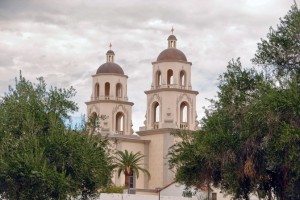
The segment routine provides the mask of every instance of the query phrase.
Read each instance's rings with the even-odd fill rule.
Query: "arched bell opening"
[[[160,114],[160,107],[158,102],[154,102],[152,105],[152,114],[153,112],[152,119],[153,129],[157,129],[159,128]]]
[[[107,82],[105,84],[105,99],[110,99],[110,84],[111,83]]]
[[[125,125],[125,117],[123,113],[122,112],[118,112],[116,115],[116,127],[115,125],[116,133],[117,133],[121,135],[124,135]]]
[[[186,102],[182,102],[180,105],[180,129],[188,129],[189,127],[189,104]]]

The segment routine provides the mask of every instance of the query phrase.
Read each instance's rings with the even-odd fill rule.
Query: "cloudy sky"
[[[187,57],[188,61],[192,62],[192,88],[200,92],[197,98],[197,111],[200,119],[204,114],[203,106],[208,106],[207,98],[215,98],[219,74],[225,71],[228,61],[234,58],[241,57],[243,65],[251,67],[250,61],[256,50],[256,45],[268,32],[270,26],[276,27],[279,22],[279,18],[286,14],[294,0],[164,0],[154,0],[150,1],[138,0],[0,0],[0,98],[8,89],[8,85],[14,85],[14,79],[20,72],[28,79],[34,82],[36,77],[43,76],[48,84],[60,87],[75,87],[77,94],[74,100],[79,105],[79,112],[72,114],[75,120],[86,112],[85,102],[90,99],[92,89],[91,80],[91,75],[95,74],[98,67],[106,61],[105,54],[111,41],[116,56],[115,60],[129,77],[128,82],[128,92],[129,100],[135,103],[133,107],[133,122],[135,131],[143,124],[146,108],[146,98],[144,91],[150,89],[152,65],[161,51],[167,48],[167,38],[173,25],[174,33],[178,39],[177,46]],[[300,0],[296,0],[299,6]]]

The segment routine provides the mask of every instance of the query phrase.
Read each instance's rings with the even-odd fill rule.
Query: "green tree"
[[[18,140],[18,144],[12,140],[1,144],[6,149],[2,153],[0,168],[0,191],[2,198],[11,199],[48,199],[56,195],[53,193],[58,193],[60,198],[66,198],[65,194],[62,190],[69,187],[63,173],[58,173],[55,168],[49,167],[48,163],[44,155],[44,148],[39,144],[39,140],[34,136],[29,136],[27,137],[23,137]]]
[[[38,84],[33,84],[20,75],[19,80],[17,78],[15,88],[9,86],[9,92],[0,100],[0,129],[1,137],[8,134],[15,137],[19,137],[25,134],[45,134],[54,129],[65,129],[64,120],[65,120],[70,118],[69,114],[77,110],[77,104],[70,100],[76,93],[74,88],[64,89],[52,87],[48,90],[45,82],[42,78],[38,78]]]
[[[140,168],[140,163],[144,157],[140,152],[135,153],[131,152],[129,153],[126,149],[123,153],[123,151],[120,151],[116,152],[116,158],[115,156],[116,161],[115,168],[119,169],[118,170],[118,175],[120,178],[121,173],[124,173],[125,177],[125,188],[129,188],[130,184],[130,176],[135,175],[138,179],[139,175],[140,170],[150,178],[150,173],[145,169],[141,167]]]
[[[261,154],[261,149],[255,146],[256,143],[259,139],[259,135],[251,126],[255,127],[249,118],[254,119],[251,109],[254,109],[251,104],[259,95],[260,88],[263,84],[262,75],[257,73],[253,70],[243,70],[238,59],[229,63],[226,73],[220,77],[220,91],[218,94],[218,101],[211,100],[212,105],[210,110],[206,110],[206,116],[202,122],[202,127],[200,131],[193,133],[184,133],[179,132],[179,136],[182,138],[182,142],[176,144],[171,148],[169,153],[171,157],[169,161],[171,167],[176,169],[176,180],[183,182],[188,185],[202,185],[212,183],[216,186],[234,195],[238,198],[247,198],[248,194],[256,188],[251,179],[254,175],[254,165],[264,163],[255,159],[255,155]]]
[[[112,162],[106,150],[109,142],[99,136],[91,135],[88,130],[71,130],[65,126],[64,121],[70,117],[69,113],[76,111],[77,107],[75,103],[70,100],[75,94],[74,88],[66,89],[60,89],[52,86],[48,89],[43,79],[39,78],[37,84],[33,84],[20,75],[20,79],[16,79],[16,87],[9,87],[9,92],[1,99],[0,106],[0,196],[7,199],[66,199],[80,196],[83,198],[96,194],[98,190],[109,185],[111,180]]]
[[[282,199],[290,198],[299,199],[300,195],[299,189],[300,185],[299,170],[299,162],[300,158],[299,153],[299,132],[300,100],[299,96],[300,92],[300,18],[300,12],[296,2],[287,14],[280,22],[276,29],[271,28],[267,38],[262,40],[258,45],[258,49],[253,60],[255,64],[262,66],[270,71],[268,78],[273,82],[273,90],[267,98],[269,102],[268,106],[273,110],[272,114],[274,119],[272,123],[275,134],[270,137],[269,148],[267,151],[268,161],[271,166],[269,167],[276,176],[271,176],[274,181],[272,183],[276,194]]]
[[[271,29],[267,40],[263,40],[258,46],[258,50],[253,60],[255,64],[264,66],[267,70],[260,72],[254,69],[244,69],[239,60],[230,62],[225,73],[221,75],[217,100],[211,100],[211,107],[206,110],[206,115],[202,121],[202,130],[188,135],[181,132],[182,142],[174,145],[170,150],[170,167],[176,169],[176,179],[188,185],[210,183],[233,195],[237,198],[249,199],[249,194],[254,191],[261,197],[271,198],[273,194],[279,199],[299,199],[300,173],[300,94],[299,51],[300,15],[296,4],[292,8],[278,26],[278,30]]]
[[[300,42],[300,12],[296,3],[291,7],[291,9],[283,19],[279,19],[281,23],[277,26],[277,30],[271,27],[266,39],[262,39],[261,43],[258,43],[258,48],[253,61],[256,64],[258,64],[268,68],[275,72],[276,75],[283,76],[287,74],[294,73],[300,73],[300,60],[299,56]]]

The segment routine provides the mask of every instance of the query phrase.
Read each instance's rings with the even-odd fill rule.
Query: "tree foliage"
[[[122,194],[124,191],[124,187],[122,186],[118,186],[111,184],[113,185],[110,185],[107,187],[101,190],[101,193],[118,193]]]
[[[110,183],[112,166],[111,159],[108,155],[106,149],[108,141],[98,136],[90,135],[86,130],[71,130],[64,125],[64,121],[69,118],[69,113],[76,111],[77,106],[74,102],[70,100],[75,94],[74,88],[66,89],[61,89],[54,87],[48,89],[43,79],[39,78],[37,84],[33,84],[20,75],[20,79],[16,79],[16,87],[9,87],[9,92],[1,99],[0,108],[0,194],[3,198],[10,199],[66,199],[81,196],[84,198],[95,194],[101,188],[106,186]]]
[[[244,69],[238,59],[229,62],[226,72],[220,76],[218,100],[211,100],[211,107],[206,110],[206,115],[203,119],[201,130],[191,134],[177,133],[183,140],[171,148],[169,152],[170,156],[170,167],[176,169],[176,179],[188,185],[211,183],[216,186],[240,199],[249,199],[249,194],[254,192],[261,197],[270,198],[275,195],[278,199],[300,199],[300,173],[300,85],[299,56],[300,48],[299,43],[300,23],[300,16],[298,8],[295,4],[275,31],[272,28],[266,39],[258,45],[258,50],[253,60],[254,64],[263,65],[268,70],[261,72],[255,69]]]
[[[46,84],[42,78],[39,78],[37,84],[33,84],[20,75],[19,81],[17,78],[15,88],[9,86],[9,92],[1,99],[0,116],[0,130],[1,134],[10,135],[17,137],[26,134],[46,134],[54,128],[64,128],[63,120],[69,118],[68,114],[77,110],[76,104],[70,100],[75,94],[74,88],[67,89],[63,89],[52,87],[47,91]]]
[[[296,3],[291,8],[291,9],[283,19],[280,19],[280,24],[278,25],[276,30],[271,27],[266,39],[262,39],[261,43],[258,44],[258,48],[253,61],[256,64],[262,65],[266,67],[269,67],[276,72],[277,75],[284,75],[288,73],[295,72],[300,73],[300,55],[299,51],[300,47],[300,12]]]

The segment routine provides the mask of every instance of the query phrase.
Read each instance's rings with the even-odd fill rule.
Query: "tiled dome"
[[[118,64],[112,62],[108,62],[103,64],[98,68],[98,69],[96,73],[96,74],[105,73],[111,73],[120,74],[124,75],[124,71],[123,70]]]
[[[170,48],[166,49],[160,53],[157,59],[157,61],[173,60],[180,61],[187,61],[187,59],[184,53],[181,51],[175,48]]]

